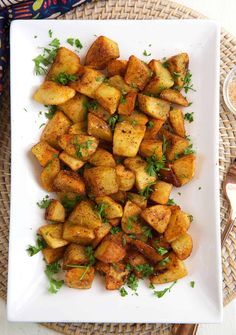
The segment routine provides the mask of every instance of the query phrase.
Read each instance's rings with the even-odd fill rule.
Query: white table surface
[[[223,27],[227,29],[231,33],[236,36],[236,22],[235,18],[236,10],[236,0],[178,0],[177,2],[196,10],[212,19],[219,21]],[[0,335],[55,335],[59,333],[50,330],[37,324],[31,323],[12,323],[7,321],[6,314],[6,309],[5,302],[0,298]],[[224,308],[224,319],[222,325],[201,325],[198,332],[198,335],[236,335],[236,299]]]

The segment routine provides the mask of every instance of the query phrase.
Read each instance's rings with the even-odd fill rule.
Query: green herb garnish
[[[166,254],[167,252],[168,254],[168,250],[166,248],[162,247],[157,247],[156,250],[158,254],[162,256]]]
[[[187,113],[184,115],[184,119],[188,121],[190,123],[194,121],[193,113],[194,114],[192,111],[191,113]]]
[[[51,28],[48,32],[50,38],[52,38],[52,31]]]
[[[159,262],[160,267],[161,266],[164,266],[168,264],[170,261],[170,257],[168,256],[166,257],[162,260]]]
[[[57,279],[53,278],[53,275],[58,273],[61,267],[58,261],[51,264],[49,264],[46,266],[45,273],[48,279],[49,279],[49,283],[50,285],[48,289],[49,292],[54,294],[58,292],[58,291],[62,286],[64,283],[64,281],[62,280],[55,280]]]
[[[46,118],[51,119],[52,119],[55,114],[57,110],[57,106],[53,105],[47,106],[47,105],[44,107],[48,107],[48,112],[46,112],[44,113]]]
[[[195,281],[191,281],[190,284],[190,285],[193,289],[195,286]]]
[[[49,195],[47,195],[39,202],[37,202],[38,207],[42,209],[46,209],[49,205],[51,203],[52,199],[49,198]]]
[[[86,246],[85,248],[85,252],[89,259],[89,261],[88,265],[91,266],[95,264],[94,250],[93,250],[92,246]]]
[[[156,183],[154,182],[151,183],[144,188],[143,190],[139,191],[140,196],[141,195],[146,199],[148,199],[150,195],[153,191],[153,189],[151,187]]]
[[[108,123],[112,130],[116,129],[115,128],[115,126],[119,119],[119,115],[115,115],[111,116],[108,120]]]
[[[132,230],[133,226],[133,223],[138,221],[138,216],[132,216],[128,217],[128,219],[127,224],[128,222],[127,227],[128,230]]]
[[[82,196],[78,195],[74,198],[73,199],[67,198],[69,197],[65,195],[62,200],[61,202],[63,206],[67,211],[71,211],[80,200],[81,202],[81,197]]]
[[[149,121],[147,124],[147,128],[150,129],[152,129],[154,126],[154,122],[153,121]]]
[[[183,86],[185,93],[188,93],[189,90],[196,91],[193,87],[192,80],[192,75],[189,70],[188,70],[184,78],[183,82]]]
[[[137,291],[138,285],[138,278],[135,278],[137,277],[133,274],[130,274],[127,281],[127,285],[131,290],[136,291]]]
[[[91,148],[91,145],[95,142],[92,140],[88,140],[84,143],[79,144],[78,141],[77,136],[75,139],[75,143],[74,143],[76,150],[76,154],[77,158],[82,158],[83,156],[81,149],[82,151],[82,149],[86,149],[87,150]]]
[[[36,254],[47,246],[45,241],[39,236],[36,241],[36,246],[29,245],[27,249],[26,250],[28,253],[30,257],[31,257]]]
[[[49,66],[50,65],[52,64],[56,56],[58,50],[60,46],[60,41],[57,39],[53,39],[47,48],[43,48],[43,53],[34,58],[33,61],[35,65],[34,70],[36,75],[41,75],[46,73]]]
[[[126,97],[122,94],[120,98],[120,102],[121,104],[125,104],[126,102]]]
[[[151,289],[155,289],[155,287],[151,282],[149,285],[150,290]]]
[[[74,75],[70,74],[64,72],[59,73],[57,76],[56,76],[50,79],[54,80],[53,81],[58,83],[62,85],[66,85],[70,82],[73,82],[77,80],[77,75],[73,74]]]
[[[140,272],[143,277],[148,277],[154,273],[154,269],[153,266],[152,266],[148,264],[140,264],[142,265],[138,265],[134,266],[134,269],[138,272]]]
[[[95,207],[96,210],[99,216],[103,223],[104,221],[104,223],[108,222],[107,218],[106,217],[105,210],[108,206],[108,204],[102,203],[98,204]]]
[[[128,294],[124,287],[122,287],[119,291],[121,296],[124,297],[127,295],[128,295]]]
[[[39,129],[46,125],[46,123],[42,123],[39,127]]]
[[[121,230],[122,229],[118,226],[114,227],[112,227],[110,231],[111,234],[113,235],[119,233]]]
[[[176,281],[174,281],[169,287],[164,289],[165,290],[159,291],[154,291],[154,295],[159,298],[163,297],[166,293],[171,291],[172,287],[178,282]]]
[[[191,144],[184,150],[183,154],[186,155],[192,154],[196,152],[195,151],[193,148],[193,144]]]
[[[144,57],[145,56],[150,56],[151,54],[152,53],[148,53],[145,49],[143,52]]]
[[[146,236],[148,238],[152,238],[153,236],[152,232],[152,228],[148,226],[143,226],[142,228],[144,236]]]
[[[157,160],[157,158],[155,154],[154,154],[146,159],[147,164],[147,168],[146,166],[145,171],[151,176],[152,176],[156,177],[158,173],[161,169],[166,169],[165,166],[165,157],[163,156],[161,160]]]
[[[169,199],[167,203],[167,205],[176,205],[175,201],[173,200],[175,199]]]

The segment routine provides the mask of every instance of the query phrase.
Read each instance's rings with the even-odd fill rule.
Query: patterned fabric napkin
[[[35,19],[54,18],[67,12],[71,10],[73,7],[78,6],[86,2],[90,2],[93,0],[28,0],[30,1],[22,0],[0,0],[0,97],[3,89],[3,85],[4,73],[6,68],[8,64],[9,56],[9,28],[11,20],[22,19]]]

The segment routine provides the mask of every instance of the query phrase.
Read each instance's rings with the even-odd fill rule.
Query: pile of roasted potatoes
[[[46,223],[39,228],[38,233],[44,242],[42,253],[47,264],[52,264],[59,261],[64,272],[64,282],[68,287],[86,289],[91,287],[96,271],[104,276],[106,290],[120,289],[130,279],[147,277],[152,284],[161,284],[175,281],[187,275],[187,270],[183,261],[190,256],[193,243],[188,231],[193,217],[184,211],[169,198],[173,187],[180,187],[191,181],[195,172],[195,157],[190,140],[186,135],[184,114],[181,107],[188,107],[189,102],[182,93],[188,71],[189,58],[187,53],[181,53],[164,60],[152,60],[147,64],[132,54],[127,61],[118,59],[120,55],[117,43],[106,37],[100,35],[90,47],[85,58],[85,65],[81,64],[79,56],[74,52],[64,47],[58,48],[56,56],[42,84],[33,95],[34,100],[53,109],[53,115],[44,128],[38,143],[32,147],[32,152],[42,167],[40,182],[45,191],[55,193],[47,200],[45,215]]]

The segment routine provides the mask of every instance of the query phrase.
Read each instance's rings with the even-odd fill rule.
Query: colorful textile
[[[31,0],[27,1],[23,0],[0,0],[0,96],[3,89],[3,84],[4,74],[9,58],[9,28],[11,20],[22,19],[34,19],[55,18],[71,10],[73,7],[78,6],[86,2],[90,2],[93,0]]]

